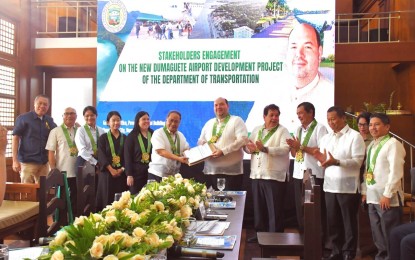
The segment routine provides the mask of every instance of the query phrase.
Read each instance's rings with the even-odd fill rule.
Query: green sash
[[[376,181],[374,179],[374,174],[373,174],[377,158],[380,151],[383,146],[383,145],[392,137],[388,134],[381,139],[374,153],[372,161],[371,160],[371,153],[373,146],[373,145],[370,146],[367,153],[366,165],[367,169],[366,178],[366,184],[368,185],[372,185],[376,183]]]
[[[115,167],[119,167],[122,165],[120,164],[121,160],[120,155],[123,148],[123,144],[124,140],[123,136],[121,132],[118,134],[122,135],[120,136],[121,140],[120,141],[120,145],[119,150],[117,155],[115,152],[115,150],[113,141],[111,133],[111,131],[108,131],[107,133],[107,137],[109,142],[112,158],[112,166]]]
[[[230,119],[230,115],[228,114],[225,118],[225,119],[220,128],[218,133],[216,133],[217,130],[218,120],[216,120],[213,126],[212,132],[212,136],[210,140],[209,139],[209,143],[216,143],[221,136],[225,127],[229,120]]]
[[[258,133],[257,140],[259,140],[263,143],[261,144],[265,144],[276,131],[278,129],[279,125],[276,126],[271,129],[263,139],[262,135],[263,137],[263,132],[265,129],[265,124],[264,127],[260,129],[260,131]],[[259,152],[259,150],[257,150],[253,153],[256,154],[260,153]]]
[[[178,156],[180,156],[180,138],[181,137],[177,138],[177,132],[175,136],[175,140],[173,143],[173,140],[169,132],[168,131],[166,125],[163,129],[167,137],[170,144],[172,153]],[[177,139],[177,145],[175,145],[176,141]]]
[[[72,141],[70,137],[69,132],[67,128],[63,123],[61,126],[61,127],[65,136],[68,146],[69,146],[70,156],[75,157],[77,156],[78,152],[75,142]],[[74,125],[74,134],[76,134],[76,131],[77,129]]]
[[[142,137],[142,136],[139,132],[138,135],[138,140],[142,154],[142,157],[141,162],[144,163],[148,164],[149,163],[151,147],[151,134],[149,131],[147,135],[148,143],[147,149],[145,149],[144,143]]]
[[[92,135],[92,133],[87,124],[85,124],[84,127],[90,140],[92,146],[93,152],[93,156],[96,157],[97,155],[97,141],[96,143]],[[96,127],[96,139],[98,142],[99,136],[99,134],[98,127]]]
[[[303,141],[301,146],[305,147],[307,146],[312,134],[314,130],[317,125],[317,121],[314,119],[311,124],[309,130],[308,128],[307,133]],[[296,162],[300,162],[300,163],[304,161],[304,157],[302,149],[301,149],[297,151],[295,157]],[[298,138],[301,142],[302,129],[300,129]]]

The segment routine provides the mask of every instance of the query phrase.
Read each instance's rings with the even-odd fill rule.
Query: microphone
[[[171,256],[183,256],[196,257],[211,258],[215,259],[218,258],[222,258],[224,257],[224,253],[216,251],[203,249],[186,248],[179,246],[173,246],[168,250],[168,254]]]
[[[39,246],[41,246],[48,245],[50,241],[51,242],[54,238],[55,237],[40,237],[39,240]]]

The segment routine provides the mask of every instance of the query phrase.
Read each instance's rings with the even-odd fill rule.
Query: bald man
[[[206,183],[208,187],[211,186],[215,189],[217,189],[217,178],[226,178],[226,185],[225,190],[242,190],[243,172],[243,148],[248,140],[248,133],[244,121],[238,116],[230,115],[229,110],[229,105],[228,100],[222,97],[218,97],[214,102],[214,109],[215,117],[207,121],[202,130],[198,142],[199,145],[208,142],[214,145],[216,149],[211,158],[205,161],[204,169],[204,173],[206,177]]]
[[[51,130],[45,149],[48,151],[48,160],[51,170],[56,168],[61,171],[65,171],[67,175],[70,192],[71,203],[73,212],[76,212],[77,191],[76,186],[76,175],[77,171],[76,166],[76,162],[78,151],[74,140],[77,128],[75,124],[77,118],[77,114],[75,109],[71,107],[64,108],[64,111],[62,115],[63,121],[62,125]]]
[[[286,66],[291,78],[289,95],[288,100],[292,107],[288,110],[290,123],[285,125],[290,129],[296,129],[296,119],[297,121],[296,109],[299,104],[305,102],[309,102],[314,104],[317,112],[315,116],[318,122],[326,122],[326,113],[327,109],[334,105],[334,84],[323,76],[319,69],[320,62],[322,58],[323,50],[319,32],[312,26],[308,24],[298,24],[291,32],[288,41],[288,47],[286,61]]]

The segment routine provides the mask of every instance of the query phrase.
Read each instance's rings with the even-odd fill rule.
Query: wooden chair
[[[83,166],[78,167],[77,182],[77,216],[87,216],[91,213],[95,213],[95,200],[96,196],[95,185],[95,167],[88,162]]]
[[[31,245],[34,245],[37,229],[36,231],[39,209],[38,196],[39,184],[20,183],[6,182],[5,200],[0,208],[0,243],[3,243],[4,238],[17,233],[25,240],[29,240]]]
[[[39,184],[31,183],[24,183],[6,182],[6,190],[4,199],[6,200],[17,201],[30,201],[37,202],[39,201],[38,196],[38,194]]]
[[[68,225],[68,218],[66,190],[65,185],[64,175],[57,169],[52,169],[48,176],[41,176],[40,179],[39,210],[39,216],[38,237],[48,237],[52,236],[59,230],[64,226]],[[60,192],[59,197],[57,191],[58,187],[60,187]]]
[[[282,256],[300,256],[301,258],[313,260],[317,259],[321,259],[322,255],[321,219],[321,195],[320,186],[314,184],[313,191],[312,201],[304,201],[304,234],[294,233],[264,232],[257,232],[258,241],[261,251],[261,257]]]

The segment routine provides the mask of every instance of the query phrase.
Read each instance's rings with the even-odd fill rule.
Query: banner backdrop
[[[247,0],[243,1],[221,0],[195,0],[191,2],[171,0],[114,0],[109,1],[98,1],[98,34],[97,93],[98,125],[106,128],[106,116],[109,111],[116,110],[122,114],[121,131],[127,134],[132,130],[136,113],[143,110],[150,114],[151,128],[156,129],[164,125],[167,114],[171,109],[181,111],[182,119],[179,130],[183,132],[191,146],[195,146],[201,130],[206,121],[214,116],[213,101],[220,96],[229,100],[231,114],[240,116],[246,123],[248,131],[263,123],[263,108],[272,102],[281,108],[280,123],[294,132],[299,123],[296,113],[296,106],[303,101],[311,101],[316,107],[316,119],[326,124],[326,111],[334,102],[334,0],[290,0],[281,1]],[[306,23],[314,26],[322,42],[319,72],[305,88],[298,88],[293,64],[296,59],[296,69],[311,63],[306,57],[307,53],[288,55],[294,48],[288,44],[290,31],[301,23]]]

